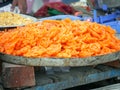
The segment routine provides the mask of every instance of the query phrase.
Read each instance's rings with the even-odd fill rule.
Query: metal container
[[[114,61],[119,59],[120,55],[120,51],[119,51],[117,52],[116,52],[108,54],[96,56],[89,57],[83,58],[33,58],[18,56],[14,56],[6,54],[0,53],[0,60],[4,60],[2,61],[15,64],[17,64],[32,66],[85,66],[92,65],[96,65],[108,62]]]

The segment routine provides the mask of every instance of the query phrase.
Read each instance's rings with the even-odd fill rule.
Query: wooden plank
[[[2,66],[2,74],[3,84],[5,88],[19,88],[23,87],[34,86],[35,84],[35,78],[34,71],[34,67],[31,67],[20,65],[11,64],[7,63],[3,63]]]
[[[35,87],[23,89],[26,90],[61,90],[73,87],[87,84],[103,80],[108,79],[115,77],[116,77],[120,76],[120,69],[118,69],[110,67],[103,65],[99,65],[94,68],[92,67],[80,67],[72,68],[71,67],[70,72],[56,72],[53,74],[48,75],[43,73],[39,74],[36,74],[36,79],[37,77],[36,82],[37,82]],[[45,82],[44,80],[45,78]]]
[[[112,67],[119,68],[120,68],[120,60],[116,60],[116,61],[106,63],[104,64]]]
[[[4,90],[2,85],[0,85],[0,90]]]
[[[116,84],[114,84],[102,87],[94,89],[90,89],[93,90],[120,90],[120,83]]]
[[[2,61],[0,59],[0,76],[2,73]]]

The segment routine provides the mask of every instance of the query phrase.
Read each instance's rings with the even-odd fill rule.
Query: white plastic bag
[[[11,10],[11,8],[12,4],[9,4],[0,8],[0,12],[9,12],[20,13],[20,11],[18,7],[15,7],[14,10]]]

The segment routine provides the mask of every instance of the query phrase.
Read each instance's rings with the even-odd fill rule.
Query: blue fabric
[[[62,0],[63,3],[68,4],[79,1],[80,0]]]

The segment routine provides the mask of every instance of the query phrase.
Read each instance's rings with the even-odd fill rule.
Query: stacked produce
[[[86,21],[82,21],[78,20],[73,21],[69,19],[65,19],[63,20],[44,20],[44,21],[31,24],[27,25],[24,27],[18,27],[14,29],[11,29],[3,31],[0,32],[0,52],[7,54],[16,55],[16,56],[35,57],[55,57],[62,58],[60,57],[66,58],[77,57],[79,58],[84,57],[88,57],[93,56],[106,54],[118,51],[120,50],[120,41],[115,35],[116,32],[111,27],[102,25],[95,23]]]

